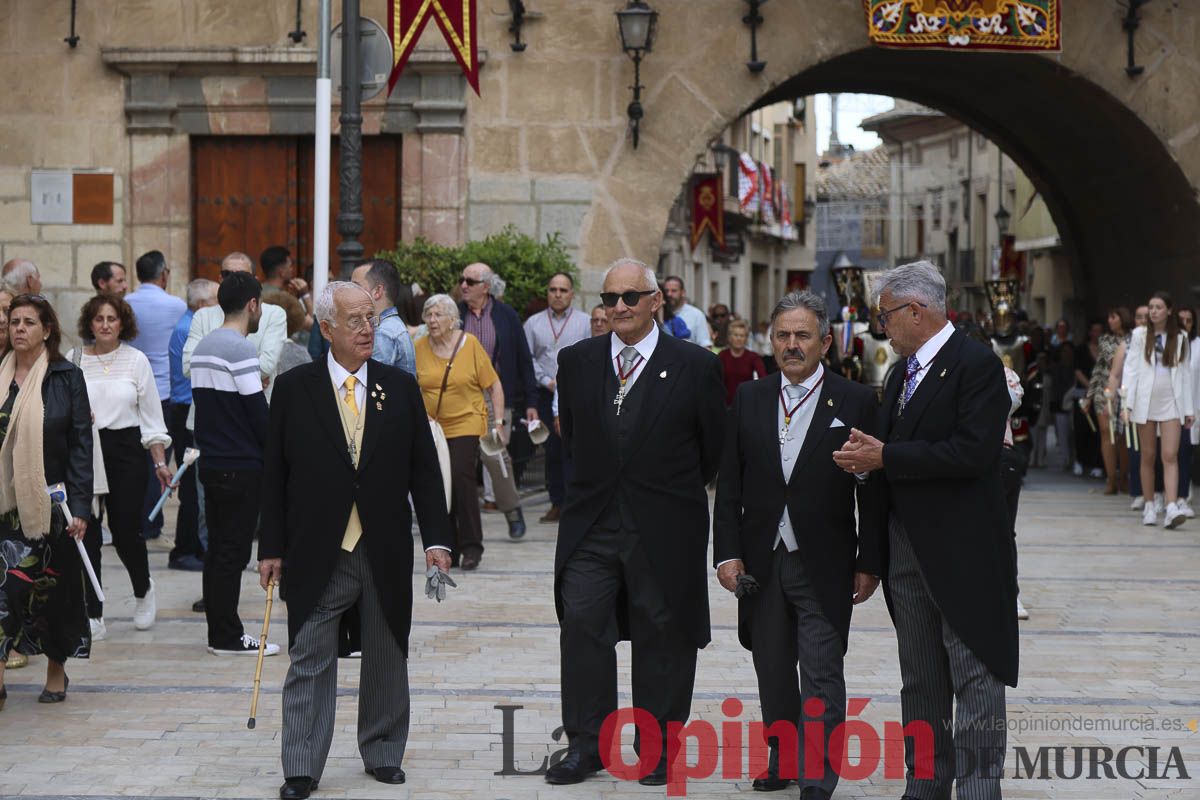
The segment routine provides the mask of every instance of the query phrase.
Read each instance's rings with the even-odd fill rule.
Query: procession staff
[[[948,797],[956,780],[958,797],[998,800],[1006,737],[1005,685],[1016,686],[1018,667],[1015,566],[1012,551],[1012,529],[1004,500],[1001,473],[1002,432],[1011,403],[1000,359],[989,348],[969,338],[946,320],[945,281],[935,265],[923,260],[884,271],[876,284],[879,318],[895,351],[907,360],[887,381],[877,427],[886,441],[856,429],[834,457],[839,466],[853,473],[881,471],[886,490],[889,560],[884,577],[885,593],[896,629],[902,682],[901,702],[904,725],[920,719],[932,727],[934,748],[934,778],[922,779],[914,772],[914,741],[905,737],[906,797]]]
[[[425,565],[450,570],[450,539],[443,484],[437,455],[416,381],[409,374],[371,359],[376,318],[371,295],[354,283],[329,282],[314,307],[322,336],[331,343],[328,357],[280,374],[270,412],[263,494],[259,573],[263,588],[282,578],[281,595],[287,603],[291,662],[283,689],[282,761],[285,781],[280,790],[281,800],[303,800],[318,786],[334,734],[339,620],[356,603],[360,611],[362,651],[357,744],[366,769],[379,783],[404,783],[402,764],[409,729],[410,705],[407,674],[408,636],[411,624],[413,556],[410,509],[406,497],[411,494],[426,552]]]
[[[607,270],[601,294],[614,332],[584,340],[560,352],[558,377],[560,426],[573,471],[560,524],[555,561],[555,596],[560,628],[563,723],[570,741],[569,754],[545,774],[549,784],[577,783],[601,767],[597,741],[603,721],[617,709],[616,643],[624,637],[633,640],[633,705],[650,712],[664,732],[668,723],[685,721],[689,716],[698,650],[710,641],[706,563],[709,520],[706,484],[714,478],[720,458],[725,411],[719,362],[713,353],[662,333],[653,318],[663,301],[652,270],[633,259],[620,259]],[[641,782],[658,786],[666,782],[666,736],[661,761]]]

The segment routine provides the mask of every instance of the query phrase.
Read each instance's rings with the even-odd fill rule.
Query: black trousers
[[[202,582],[208,628],[208,643],[211,648],[230,648],[240,643],[244,631],[238,612],[242,576],[250,557],[258,520],[262,475],[259,471],[225,471],[201,468],[198,476],[204,487],[207,523],[209,531],[209,546],[205,556]]]
[[[1017,518],[1021,488],[1026,469],[1027,460],[1022,452],[1013,447],[1006,446],[1002,451],[1001,468],[1001,473],[1006,505],[1011,523],[1012,535],[1012,545],[1011,549],[1015,576],[1017,571],[1017,552],[1015,522]]]
[[[543,388],[538,388],[538,416],[549,429],[549,436],[544,444],[546,456],[545,469],[545,483],[552,505],[560,508],[564,505],[565,495],[565,476],[562,439],[554,430],[553,421],[553,392]]]
[[[145,456],[148,472],[147,479],[145,485],[144,506],[141,518],[143,529],[146,533],[145,538],[156,538],[160,535],[164,522],[163,512],[159,512],[152,521],[147,518],[161,496],[162,490],[155,474],[152,455],[147,449]],[[173,416],[172,409],[173,404],[168,400],[163,400],[161,404],[164,423],[169,427],[172,423]],[[171,447],[166,448],[164,455],[165,462],[169,464],[171,460],[174,442]]]
[[[632,649],[632,693],[634,706],[647,711],[658,721],[664,744],[662,759],[666,759],[665,730],[667,722],[686,722],[690,712],[698,648],[682,634],[671,613],[635,531],[593,528],[573,552],[563,569],[560,582],[563,613],[560,629],[561,688],[564,727],[572,747],[593,759],[597,757],[599,732],[606,718],[617,710],[617,668],[615,647],[619,639],[618,602],[623,594],[626,599]]]
[[[479,557],[484,549],[482,542],[482,529],[476,476],[479,459],[479,437],[471,436],[447,438],[450,459],[451,483],[451,501],[450,516],[454,545],[452,555],[455,565],[464,553]]]
[[[115,549],[130,578],[134,594],[138,598],[144,597],[150,586],[150,578],[147,549],[142,536],[143,505],[148,469],[147,455],[141,444],[140,428],[133,427],[118,430],[100,429],[99,434],[110,493],[104,498],[104,506]],[[100,548],[96,546],[93,567],[100,576]],[[98,524],[94,536],[99,537]]]
[[[203,549],[199,535],[199,509],[197,485],[197,465],[193,464],[182,476],[178,490],[180,505],[177,518],[174,546],[169,555],[169,561],[174,561],[188,555],[203,558]],[[167,420],[177,468],[183,464],[184,450],[194,445],[194,434],[187,429],[186,422],[191,405],[179,403],[170,405],[170,416]]]
[[[832,795],[839,780],[830,758],[829,739],[833,731],[846,720],[846,693],[844,673],[845,642],[823,612],[798,552],[790,553],[781,544],[775,551],[769,576],[759,595],[750,623],[754,663],[757,676],[764,723],[769,727],[777,722],[789,722],[797,727],[796,772],[788,762],[782,777],[796,779],[801,787],[815,786]],[[802,714],[803,706],[812,698],[820,700],[825,708],[819,718],[825,732],[821,743],[806,743],[804,722],[817,720]],[[806,768],[807,748],[819,749],[825,759],[823,769],[814,764]],[[780,746],[778,740],[771,743],[773,750]],[[779,755],[772,752],[772,765]],[[822,777],[805,777],[810,772]]]

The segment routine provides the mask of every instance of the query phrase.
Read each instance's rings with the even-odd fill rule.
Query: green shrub
[[[428,294],[440,292],[450,293],[456,287],[462,268],[479,261],[487,264],[507,283],[503,300],[521,313],[532,298],[545,296],[550,277],[557,272],[565,272],[577,279],[577,271],[557,233],[548,236],[543,242],[519,232],[511,225],[482,240],[470,242],[459,248],[444,247],[420,238],[411,243],[399,242],[395,250],[379,252],[376,257],[394,262],[405,283],[417,282]]]

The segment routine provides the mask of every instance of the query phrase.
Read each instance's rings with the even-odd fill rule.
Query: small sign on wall
[[[80,224],[111,225],[113,221],[113,197],[114,175],[110,172],[55,170],[33,170],[31,176],[31,223],[36,224]]]

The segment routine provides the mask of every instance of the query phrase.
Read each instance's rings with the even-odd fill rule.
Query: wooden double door
[[[311,277],[314,150],[312,137],[270,136],[192,136],[192,277],[219,280],[220,260],[231,251],[247,253],[258,266],[259,254],[270,245],[283,245],[291,251],[299,274]],[[393,249],[400,238],[401,136],[363,137],[362,203],[365,228],[360,238],[367,258],[382,249]],[[339,152],[336,138],[332,142],[330,220],[330,271],[338,274],[336,219],[339,195],[338,176]]]

